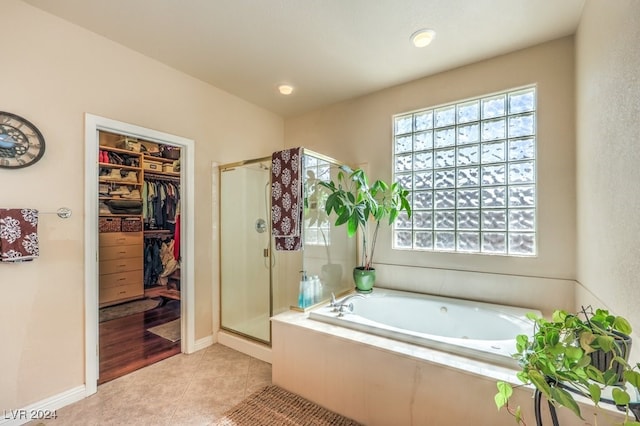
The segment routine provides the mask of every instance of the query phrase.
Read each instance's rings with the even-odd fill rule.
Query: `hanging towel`
[[[301,175],[302,167],[302,148],[298,147],[273,153],[271,170],[272,184],[272,233],[275,238],[276,250],[285,251],[296,251],[302,248],[302,231],[303,195]]]
[[[38,221],[38,211],[34,209],[28,209],[0,209],[0,261],[5,262],[18,262],[34,260],[39,254],[39,250],[37,229]]]

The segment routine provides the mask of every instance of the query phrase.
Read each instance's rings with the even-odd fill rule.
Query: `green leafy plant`
[[[626,408],[624,426],[640,426],[640,422],[635,421],[631,415],[629,405],[631,398],[625,387],[620,385],[626,382],[640,391],[640,363],[633,366],[627,362],[632,328],[625,318],[612,315],[606,310],[600,309],[583,308],[579,314],[571,314],[563,310],[555,310],[550,321],[534,314],[527,315],[535,323],[533,336],[521,335],[516,336],[516,353],[512,356],[519,362],[520,370],[516,375],[523,384],[531,384],[556,406],[563,406],[569,409],[577,416],[582,418],[580,408],[575,399],[576,392],[591,399],[595,406],[599,406],[603,390],[610,386],[613,400],[617,406]],[[515,419],[518,424],[525,424],[520,407],[513,408],[508,404],[513,392],[513,386],[500,380],[497,384],[498,391],[494,398],[498,409],[505,408]],[[606,359],[606,365],[599,367],[593,364],[595,359]]]
[[[361,169],[353,170],[347,166],[340,166],[336,181],[319,183],[329,191],[325,206],[326,213],[330,215],[333,210],[337,216],[335,226],[346,224],[348,237],[352,237],[361,229],[362,253],[361,268],[371,270],[380,223],[387,217],[389,226],[393,223],[401,212],[405,211],[410,218],[411,208],[408,198],[409,192],[396,182],[390,185],[378,179],[370,185],[365,172]],[[370,223],[374,225],[371,239],[369,239]]]

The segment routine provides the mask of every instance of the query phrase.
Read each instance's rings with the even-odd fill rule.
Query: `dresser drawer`
[[[132,271],[138,271],[143,269],[143,257],[135,257],[133,258],[129,258],[110,260],[104,260],[99,263],[99,272],[101,275],[106,274],[112,274],[121,272]]]
[[[131,284],[135,284],[141,286],[143,281],[143,275],[142,270],[136,270],[138,271],[133,271],[109,274],[104,275],[100,274],[100,282],[99,280],[101,290],[107,288]]]
[[[136,245],[113,246],[101,247],[99,251],[100,257],[99,256],[100,261],[120,259],[131,258],[139,258],[143,256],[143,246],[141,243]]]
[[[102,304],[119,301],[120,300],[142,297],[144,293],[143,284],[129,284],[127,285],[118,286],[102,289],[101,287],[99,294],[99,303]]]
[[[100,247],[115,246],[127,245],[142,244],[143,239],[142,232],[104,232],[99,234],[99,243]]]

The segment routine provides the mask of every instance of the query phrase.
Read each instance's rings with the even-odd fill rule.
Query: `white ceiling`
[[[294,115],[446,70],[571,34],[576,30],[585,0],[92,0],[24,0],[25,2],[72,22],[285,117]],[[430,47],[419,49],[410,44],[410,35],[420,28],[432,28],[438,33]],[[277,85],[287,82],[295,87],[295,94],[285,97],[277,93]]]

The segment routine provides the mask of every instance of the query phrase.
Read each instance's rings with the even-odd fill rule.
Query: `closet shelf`
[[[115,196],[103,195],[99,195],[99,199],[102,200],[127,200],[138,201],[142,201],[142,198],[138,197],[136,198],[132,198],[121,196]]]
[[[147,177],[151,179],[155,179],[157,178],[161,179],[166,178],[171,178],[179,180],[181,176],[179,172],[166,172],[150,171],[146,169],[145,169],[144,173],[145,177]]]
[[[163,157],[159,156],[154,156],[146,154],[144,156],[146,160],[148,160],[165,163],[171,163],[175,161],[177,161],[176,160]]]
[[[132,156],[140,157],[142,154],[139,152],[113,147],[101,144],[100,143],[99,149],[113,152],[120,153]]]
[[[100,162],[98,167],[105,168],[116,168],[126,170],[138,171],[142,170],[140,167],[128,166],[120,164],[112,163],[106,163]]]
[[[173,234],[174,233],[169,230],[150,230],[146,229],[145,231],[144,229],[144,234],[145,238],[163,237],[172,236]]]
[[[99,182],[104,183],[112,183],[124,185],[134,186],[138,186],[142,185],[142,184],[138,182],[126,181],[122,180],[112,179],[99,178]]]

